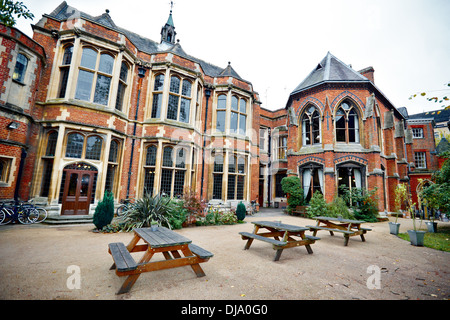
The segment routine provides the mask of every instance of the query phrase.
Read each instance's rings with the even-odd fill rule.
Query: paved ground
[[[0,226],[0,299],[159,299],[176,300],[180,299],[201,300],[261,300],[340,299],[345,300],[360,299],[364,300],[381,299],[424,299],[441,300],[450,298],[450,275],[448,269],[450,254],[424,247],[415,247],[395,236],[389,234],[387,222],[366,224],[372,231],[366,235],[366,242],[362,242],[359,237],[351,238],[348,246],[344,248],[342,235],[331,236],[326,232],[318,232],[320,239],[312,247],[314,253],[309,255],[304,247],[285,250],[278,262],[272,262],[275,252],[269,244],[255,240],[250,250],[243,250],[245,243],[237,232],[254,230],[251,221],[264,220],[280,220],[284,223],[304,226],[315,222],[307,219],[285,215],[280,211],[264,211],[252,217],[247,216],[245,225],[193,227],[176,231],[191,239],[196,244],[216,254],[209,262],[202,264],[207,277],[197,278],[190,268],[186,267],[143,274],[137,281],[130,293],[117,296],[116,292],[124,280],[108,270],[113,260],[107,251],[109,242],[123,242],[127,244],[132,237],[131,233],[102,234],[92,232],[93,225],[64,226],[36,225]],[[80,269],[80,288],[70,288],[70,265]],[[369,289],[367,284],[375,285],[373,270],[380,270],[380,289]],[[411,220],[400,219],[402,232],[411,229]]]

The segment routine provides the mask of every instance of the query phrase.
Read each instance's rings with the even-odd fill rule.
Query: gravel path
[[[350,238],[349,245],[345,248],[343,235],[337,234],[333,237],[323,230],[316,235],[322,238],[311,246],[315,253],[309,255],[304,247],[285,249],[278,263],[273,261],[275,252],[268,243],[255,240],[249,250],[243,250],[245,243],[237,232],[243,231],[252,232],[253,228],[251,221],[264,220],[280,220],[284,223],[304,226],[315,222],[311,220],[265,211],[255,216],[245,218],[245,224],[225,226],[192,227],[175,231],[193,240],[196,244],[214,253],[214,257],[201,265],[207,277],[197,278],[190,267],[185,267],[142,274],[130,292],[120,296],[114,295],[124,281],[109,270],[113,260],[108,253],[108,243],[115,242],[129,243],[132,233],[103,234],[92,232],[93,225],[53,226],[43,224],[26,226],[16,225],[0,227],[0,299],[85,299],[92,300],[137,299],[248,300],[263,300],[340,299],[383,300],[424,299],[441,300],[450,298],[450,275],[448,269],[450,253],[412,245],[408,242],[390,234],[387,222],[365,224],[364,226],[373,229],[365,235],[366,243],[358,237]],[[75,283],[70,281],[70,265],[80,272],[80,288],[69,288]],[[411,228],[411,220],[399,219],[401,233]],[[370,270],[380,270],[379,289],[368,289],[378,283],[373,280],[376,273]]]

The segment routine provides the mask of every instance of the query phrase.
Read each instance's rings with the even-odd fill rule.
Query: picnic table
[[[317,216],[319,217],[315,217],[318,223],[314,226],[309,225],[305,227],[307,227],[313,232],[313,236],[315,236],[319,230],[325,230],[330,232],[331,236],[334,236],[334,232],[338,232],[343,233],[345,240],[344,245],[347,246],[350,237],[359,235],[364,243],[365,240],[364,235],[368,231],[372,230],[368,228],[362,228],[360,225],[366,221],[344,219],[331,217]]]
[[[191,240],[165,227],[158,227],[156,231],[152,231],[151,228],[135,228],[133,237],[127,247],[122,242],[109,244],[109,252],[112,256],[114,262],[110,269],[115,269],[118,276],[127,276],[122,286],[116,294],[120,294],[128,292],[142,273],[190,265],[198,277],[206,276],[199,264],[207,261],[214,255],[208,251],[193,244]],[[165,260],[160,261],[150,261],[155,253],[163,253]],[[139,262],[135,261],[131,253],[145,251]],[[184,257],[181,257],[180,250]],[[145,243],[138,244],[140,241]]]
[[[276,251],[274,261],[278,261],[284,249],[301,246],[305,246],[309,254],[313,253],[310,245],[315,243],[316,240],[320,240],[320,238],[313,236],[307,235],[304,233],[310,229],[304,227],[285,224],[280,222],[266,221],[255,221],[253,233],[245,232],[239,232],[243,240],[248,240],[244,248],[245,250],[249,249],[254,239],[270,243]],[[259,232],[261,228],[269,230],[267,232]],[[292,238],[294,237],[299,238],[299,239]]]

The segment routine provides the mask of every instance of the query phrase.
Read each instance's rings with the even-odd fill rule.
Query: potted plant
[[[435,218],[434,213],[430,214],[430,221],[427,221],[426,224],[427,226],[428,232],[435,233],[437,232],[437,222],[434,221]]]
[[[395,222],[389,222],[390,235],[391,234],[397,235],[399,232],[400,223],[396,222],[398,221],[398,215],[401,214],[401,205],[403,204],[408,205],[408,194],[406,184],[400,184],[396,186],[395,193],[395,205],[396,209],[400,212],[395,212]]]
[[[158,228],[158,222],[154,220],[151,220],[151,229],[152,231],[156,231]]]
[[[424,237],[426,233],[426,231],[419,230],[421,226],[422,222],[422,217],[423,216],[419,215],[420,223],[419,228],[416,228],[416,211],[412,205],[411,207],[411,215],[413,219],[413,226],[414,230],[408,230],[408,236],[409,234],[411,244],[417,246],[423,246],[424,242]]]

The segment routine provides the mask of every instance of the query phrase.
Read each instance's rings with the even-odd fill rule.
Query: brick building
[[[27,150],[20,192],[21,199],[35,198],[45,203],[53,215],[85,215],[91,212],[106,190],[112,191],[117,202],[123,198],[162,193],[174,197],[192,189],[205,201],[233,202],[255,200],[261,205],[285,206],[287,200],[280,187],[281,178],[295,174],[301,178],[306,198],[320,190],[330,202],[342,184],[352,188],[378,188],[379,211],[393,210],[393,190],[398,183],[409,181],[411,172],[421,160],[415,158],[415,148],[426,151],[428,172],[435,169],[436,162],[433,157],[434,142],[419,146],[412,137],[413,132],[405,118],[374,84],[374,71],[371,67],[357,72],[329,53],[325,57],[291,94],[285,107],[274,111],[262,108],[259,97],[251,82],[240,77],[230,64],[219,67],[187,54],[177,40],[172,12],[161,31],[161,39],[157,42],[116,26],[107,12],[98,16],[91,16],[63,2],[52,13],[45,15],[33,28],[33,41],[13,28],[1,27],[2,76],[0,82],[1,124],[0,139],[2,171],[1,198],[11,198],[14,194],[20,160],[19,149]],[[25,74],[25,80],[16,80],[14,66]],[[29,64],[21,67],[19,55],[23,52]],[[19,129],[5,128],[12,121],[20,123]],[[432,130],[433,122],[421,123],[425,131]],[[5,97],[5,92],[22,91]]]

